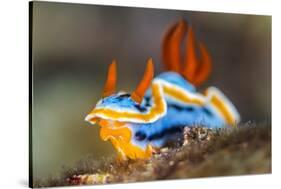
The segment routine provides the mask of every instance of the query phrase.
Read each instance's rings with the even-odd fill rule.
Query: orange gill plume
[[[109,67],[108,72],[106,83],[104,88],[102,96],[103,98],[111,95],[115,92],[116,88],[117,73],[116,70],[116,60],[113,60]]]
[[[211,71],[211,59],[204,45],[200,41],[197,45],[192,28],[188,26],[186,22],[182,19],[177,23],[170,28],[166,34],[163,41],[162,52],[162,56],[164,64],[167,70],[169,70],[177,72],[184,76],[190,82],[197,86],[203,83],[208,77]],[[181,44],[185,36],[188,32],[186,40],[185,53],[184,59],[181,55]],[[198,44],[201,57],[198,59],[197,55],[196,50]]]
[[[131,97],[135,102],[140,103],[141,103],[142,100],[147,89],[150,85],[154,75],[154,69],[153,62],[152,58],[149,58],[147,62],[147,64],[145,72],[143,77],[141,81],[138,85],[136,89],[132,92]]]
[[[186,27],[187,29],[186,21],[185,23],[182,19],[180,22],[173,25],[168,31],[166,35],[166,37],[164,37],[163,46],[163,51],[162,49],[164,63],[167,69],[172,71],[179,72],[180,70],[181,55],[180,51],[180,45],[186,33]]]

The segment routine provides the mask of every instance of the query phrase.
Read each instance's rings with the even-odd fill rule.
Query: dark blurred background
[[[163,71],[161,63],[161,46],[163,35],[168,27],[181,18],[185,18],[193,26],[197,38],[205,43],[211,55],[213,62],[213,71],[210,78],[199,90],[203,90],[209,86],[215,86],[222,90],[230,100],[234,103],[241,114],[243,121],[271,121],[271,16],[248,15],[168,10],[75,4],[36,2],[33,5],[33,37],[32,49],[33,79],[33,106],[32,110],[34,175],[39,178],[60,173],[62,165],[71,166],[76,161],[88,155],[98,159],[109,156],[115,153],[110,143],[101,141],[98,126],[92,126],[83,119],[100,98],[107,72],[108,66],[113,58],[117,58],[118,66],[118,89],[130,92],[134,89],[141,78],[144,70],[147,58],[153,57],[157,74]]]

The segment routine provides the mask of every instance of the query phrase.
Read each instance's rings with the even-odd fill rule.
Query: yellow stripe
[[[184,92],[180,90],[170,86],[163,84],[163,87],[164,93],[184,103],[194,104],[199,106],[203,106],[205,105],[205,101],[199,98],[189,96]],[[209,95],[212,95],[210,101],[210,102],[221,114],[228,124],[234,125],[236,121],[234,116],[229,109],[226,102],[218,95],[214,94],[209,94],[207,93],[205,97]]]
[[[166,86],[165,84],[163,87],[165,95],[166,94],[167,94],[172,97],[182,102],[187,103],[193,104],[197,105],[202,106],[204,105],[204,101],[200,100],[202,99],[197,98],[193,98],[187,95],[183,92],[174,88]]]
[[[152,87],[152,95],[154,100],[154,104],[152,107],[149,112],[143,114],[134,112],[120,112],[110,109],[95,109],[89,114],[102,115],[103,115],[112,119],[117,120],[122,118],[133,119],[143,120],[147,122],[148,122],[156,116],[163,113],[165,111],[165,107],[166,105],[162,96],[161,95],[161,86],[156,84],[153,84]]]
[[[223,101],[217,96],[212,96],[211,100],[209,101],[218,109],[225,119],[227,123],[232,125],[235,124],[235,119],[232,115]]]

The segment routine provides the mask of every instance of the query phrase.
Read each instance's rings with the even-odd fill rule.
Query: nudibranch
[[[85,120],[93,124],[101,125],[100,136],[103,140],[110,140],[122,159],[145,159],[150,158],[155,150],[164,146],[169,142],[178,140],[182,135],[183,128],[187,126],[191,127],[200,125],[211,128],[218,128],[231,126],[235,126],[240,120],[239,113],[231,102],[220,90],[214,87],[207,88],[204,93],[197,92],[196,88],[207,79],[211,71],[211,58],[205,46],[202,42],[197,43],[194,36],[192,28],[183,20],[170,27],[164,38],[162,47],[163,61],[167,71],[162,73],[154,78],[154,73],[153,60],[148,58],[146,69],[142,79],[137,87],[132,93],[116,92],[117,70],[115,59],[109,67],[107,78],[102,97],[91,112],[86,116]],[[186,35],[185,44],[184,57],[181,56],[181,43],[184,39]],[[198,59],[197,48],[199,48],[200,56]]]

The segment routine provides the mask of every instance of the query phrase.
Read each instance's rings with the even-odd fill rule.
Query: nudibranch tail
[[[213,106],[220,115],[225,121],[228,125],[236,127],[236,126],[240,121],[241,119],[239,114],[236,108],[235,107],[221,91],[215,87],[209,87],[205,92],[208,99],[209,104]]]

